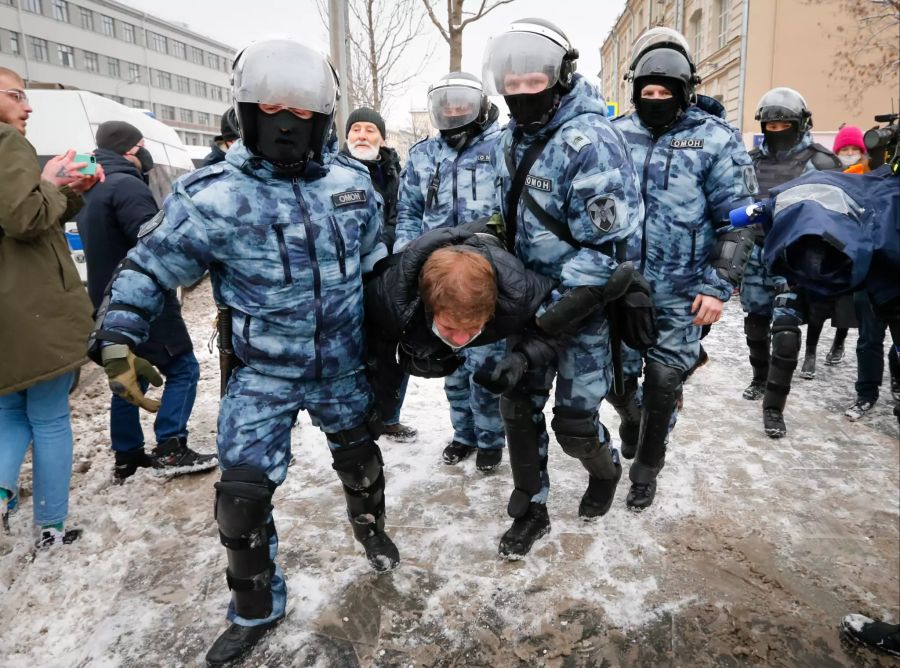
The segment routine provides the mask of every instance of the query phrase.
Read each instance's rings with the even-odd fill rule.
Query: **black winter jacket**
[[[200,167],[204,167],[224,161],[226,153],[214,142],[212,142],[210,152],[205,157]]]
[[[159,209],[148,186],[137,168],[120,155],[112,151],[98,149],[95,153],[98,163],[102,165],[106,176],[105,181],[96,185],[84,195],[85,205],[75,218],[84,249],[88,273],[88,294],[95,309],[100,305],[105,291],[117,266],[137,243],[139,228],[157,213]],[[166,364],[173,356],[192,350],[192,343],[181,315],[181,309],[174,290],[166,293],[164,310],[151,324],[149,340],[136,349],[136,353],[156,365]]]
[[[389,252],[393,252],[397,211],[397,202],[399,191],[400,158],[398,154],[393,148],[381,147],[378,160],[368,161],[355,159],[367,167],[375,188],[384,201],[384,220],[382,240],[387,247]],[[342,152],[351,157],[348,147],[344,146]]]

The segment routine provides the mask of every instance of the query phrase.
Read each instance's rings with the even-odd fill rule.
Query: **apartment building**
[[[113,0],[0,0],[0,65],[18,71],[29,84],[59,84],[97,93],[131,107],[149,110],[160,120],[174,127],[186,145],[206,145],[219,131],[221,113],[230,105],[230,74],[235,48],[191,31],[186,26],[162,20]]]
[[[621,114],[631,109],[630,86],[623,78],[628,69],[631,49],[636,38],[651,26],[669,26],[684,34],[690,43],[697,69],[703,81],[697,92],[716,98],[725,106],[728,121],[742,129],[748,146],[760,128],[754,118],[757,102],[767,90],[782,85],[800,90],[813,112],[815,130],[823,140],[844,122],[866,128],[874,125],[872,117],[897,107],[900,71],[895,66],[893,73],[862,90],[853,90],[846,74],[873,61],[873,48],[900,50],[895,27],[893,31],[894,46],[877,46],[870,35],[871,22],[862,18],[860,4],[854,7],[855,0],[629,0],[600,49],[602,61],[601,81],[607,102],[617,102]],[[848,58],[846,44],[859,43],[860,55]],[[897,61],[896,52],[887,54],[889,60]]]

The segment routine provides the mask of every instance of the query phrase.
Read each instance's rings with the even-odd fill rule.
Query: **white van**
[[[74,90],[28,89],[27,94],[33,110],[27,124],[27,139],[35,147],[41,164],[71,148],[80,153],[90,153],[96,148],[95,133],[101,123],[112,120],[125,121],[137,127],[144,136],[145,146],[153,157],[154,167],[150,173],[150,188],[159,206],[171,190],[171,182],[181,175],[194,169],[194,165],[184,145],[173,128],[146,114],[90,92]],[[86,267],[75,223],[67,222],[66,231],[75,262],[83,281],[86,281]]]

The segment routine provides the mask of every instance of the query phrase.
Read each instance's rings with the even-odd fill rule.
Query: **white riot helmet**
[[[290,153],[298,160],[286,166],[292,169],[302,167],[310,159],[321,161],[321,153],[332,127],[339,87],[337,76],[329,61],[323,54],[292,39],[277,38],[253,43],[239,53],[234,62],[232,76],[233,104],[244,143],[251,152],[271,161],[278,166],[283,160],[274,159],[260,147],[260,119],[268,121],[258,105],[277,106],[288,112],[302,110],[312,111],[311,127],[303,126],[304,139]]]
[[[479,79],[473,75],[463,72],[452,72],[442,77],[428,89],[429,116],[435,128],[441,131],[458,129],[485,118],[489,107],[489,102]]]

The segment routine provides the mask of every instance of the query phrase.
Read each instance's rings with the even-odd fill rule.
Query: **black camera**
[[[896,113],[876,115],[874,121],[888,124],[882,127],[875,127],[867,131],[864,135],[863,140],[870,157],[870,167],[874,169],[887,161],[897,157],[898,143],[900,139],[900,114]]]

